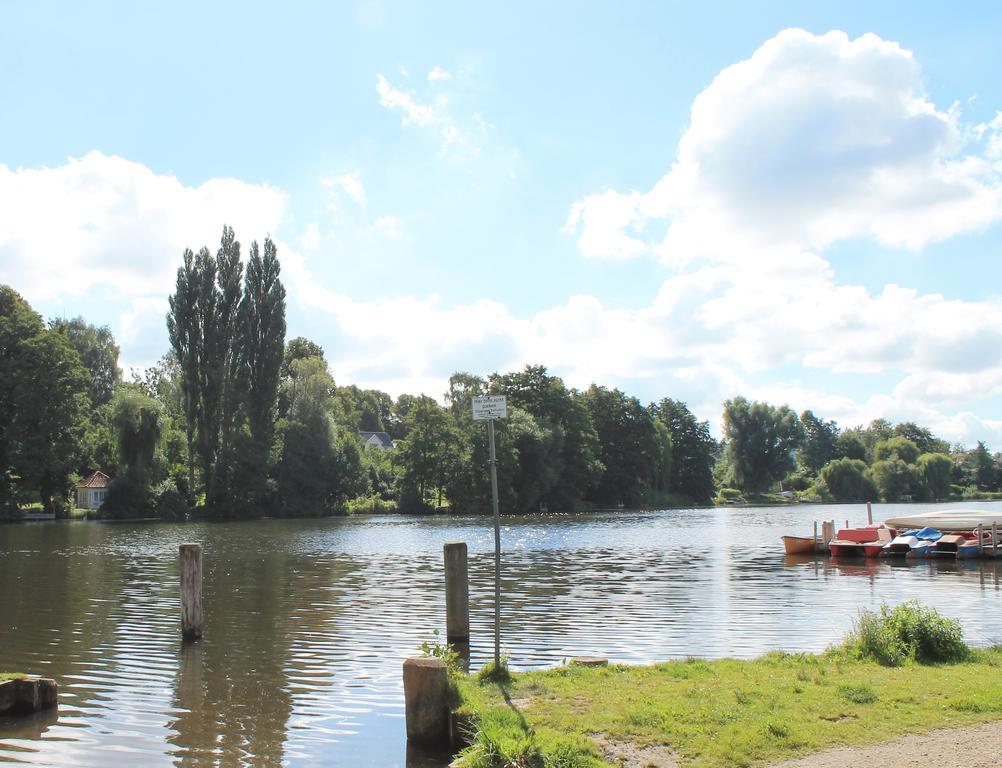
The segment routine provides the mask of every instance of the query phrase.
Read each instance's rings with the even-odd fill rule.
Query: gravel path
[[[863,747],[839,747],[781,763],[772,764],[769,768],[859,768],[863,766],[882,766],[901,768],[944,766],[950,768],[995,768],[1002,765],[1002,722],[993,722],[977,726],[937,730],[918,735],[912,735],[880,744]]]

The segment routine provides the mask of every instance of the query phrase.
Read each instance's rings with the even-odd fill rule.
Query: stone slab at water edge
[[[58,686],[54,680],[42,678],[29,678],[25,677],[6,680],[0,680],[0,716],[9,715],[26,715],[57,706],[58,697]]]

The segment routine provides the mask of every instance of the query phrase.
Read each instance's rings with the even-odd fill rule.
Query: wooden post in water
[[[814,552],[817,553],[818,549],[818,523],[816,519],[813,524],[813,532]]]
[[[979,557],[983,558],[984,554],[983,529],[983,525],[979,524],[977,527],[978,545],[978,551]]]
[[[872,526],[873,522],[872,509],[871,502],[867,500],[866,504],[867,516],[867,524]]]
[[[201,638],[203,630],[202,577],[202,545],[195,543],[179,544],[181,603],[181,624],[183,641],[193,641]]]
[[[992,555],[994,559],[997,559],[998,543],[997,522],[993,522],[992,527]]]
[[[449,709],[448,702],[449,692],[446,663],[440,659],[429,657],[413,657],[405,660],[403,666],[406,731],[408,740],[432,746],[447,744],[449,739]]]
[[[446,631],[447,643],[468,643],[470,638],[469,605],[468,550],[466,542],[448,542],[443,546],[444,556],[446,598]]]

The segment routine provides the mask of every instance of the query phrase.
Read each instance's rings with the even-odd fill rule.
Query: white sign
[[[502,395],[491,395],[491,396],[472,397],[472,411],[474,420],[485,420],[502,418],[507,418],[506,398]]]

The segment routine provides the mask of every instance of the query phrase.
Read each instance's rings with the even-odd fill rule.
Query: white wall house
[[[111,481],[110,477],[101,471],[97,471],[75,486],[76,506],[83,509],[95,510],[99,508],[106,498]]]

